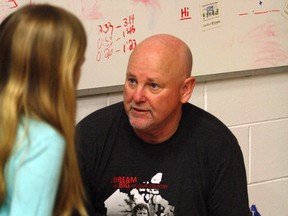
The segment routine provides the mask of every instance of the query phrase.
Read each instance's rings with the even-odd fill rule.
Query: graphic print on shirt
[[[159,172],[154,175],[149,181],[143,182],[138,182],[136,177],[114,177],[112,181],[113,187],[118,189],[105,201],[105,206],[107,210],[107,216],[130,216],[134,215],[167,216],[174,216],[174,212],[175,206],[171,206],[169,203],[169,200],[164,199],[161,195],[161,191],[169,189],[167,184],[161,184],[163,174]],[[126,193],[120,191],[121,188],[128,188],[132,190]]]

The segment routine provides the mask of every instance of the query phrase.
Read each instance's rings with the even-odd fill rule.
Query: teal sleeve
[[[34,216],[51,216],[52,214],[60,178],[64,154],[65,144],[62,136],[53,131],[50,130],[49,132],[45,131],[45,135],[41,135],[41,131],[39,131],[40,135],[32,136],[30,145],[16,154],[12,158],[10,166],[15,168],[10,168],[10,175],[8,175],[8,180],[10,183],[10,189],[11,193],[8,199],[9,216],[21,216],[25,215]]]

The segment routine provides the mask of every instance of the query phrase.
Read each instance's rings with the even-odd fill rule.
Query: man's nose
[[[136,102],[142,102],[146,100],[146,93],[144,87],[138,86],[137,87],[134,92],[133,95],[133,100]]]

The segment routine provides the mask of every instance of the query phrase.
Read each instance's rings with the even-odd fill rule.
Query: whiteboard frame
[[[280,73],[288,72],[288,66],[281,66],[277,67],[266,68],[247,70],[232,72],[226,73],[222,73],[205,75],[201,75],[195,76],[197,84],[198,83],[213,81],[225,80],[226,79],[232,79],[246,77],[261,75],[273,74]],[[117,86],[102,87],[87,89],[85,89],[77,90],[77,97],[81,97],[94,96],[104,94],[114,93],[123,91],[123,85],[115,85]]]

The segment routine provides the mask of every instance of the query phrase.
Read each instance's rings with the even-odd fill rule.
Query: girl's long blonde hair
[[[6,192],[6,184],[4,174],[4,168],[13,148],[20,118],[24,116],[38,119],[48,123],[61,133],[65,139],[66,145],[62,174],[54,210],[54,215],[70,215],[73,209],[77,209],[82,215],[86,214],[83,202],[84,197],[84,191],[79,171],[76,157],[74,141],[75,129],[75,119],[76,99],[75,90],[78,80],[81,65],[83,61],[86,47],[86,35],[83,27],[80,21],[72,14],[61,8],[45,4],[24,6],[4,20],[0,28],[0,206],[4,200]]]

